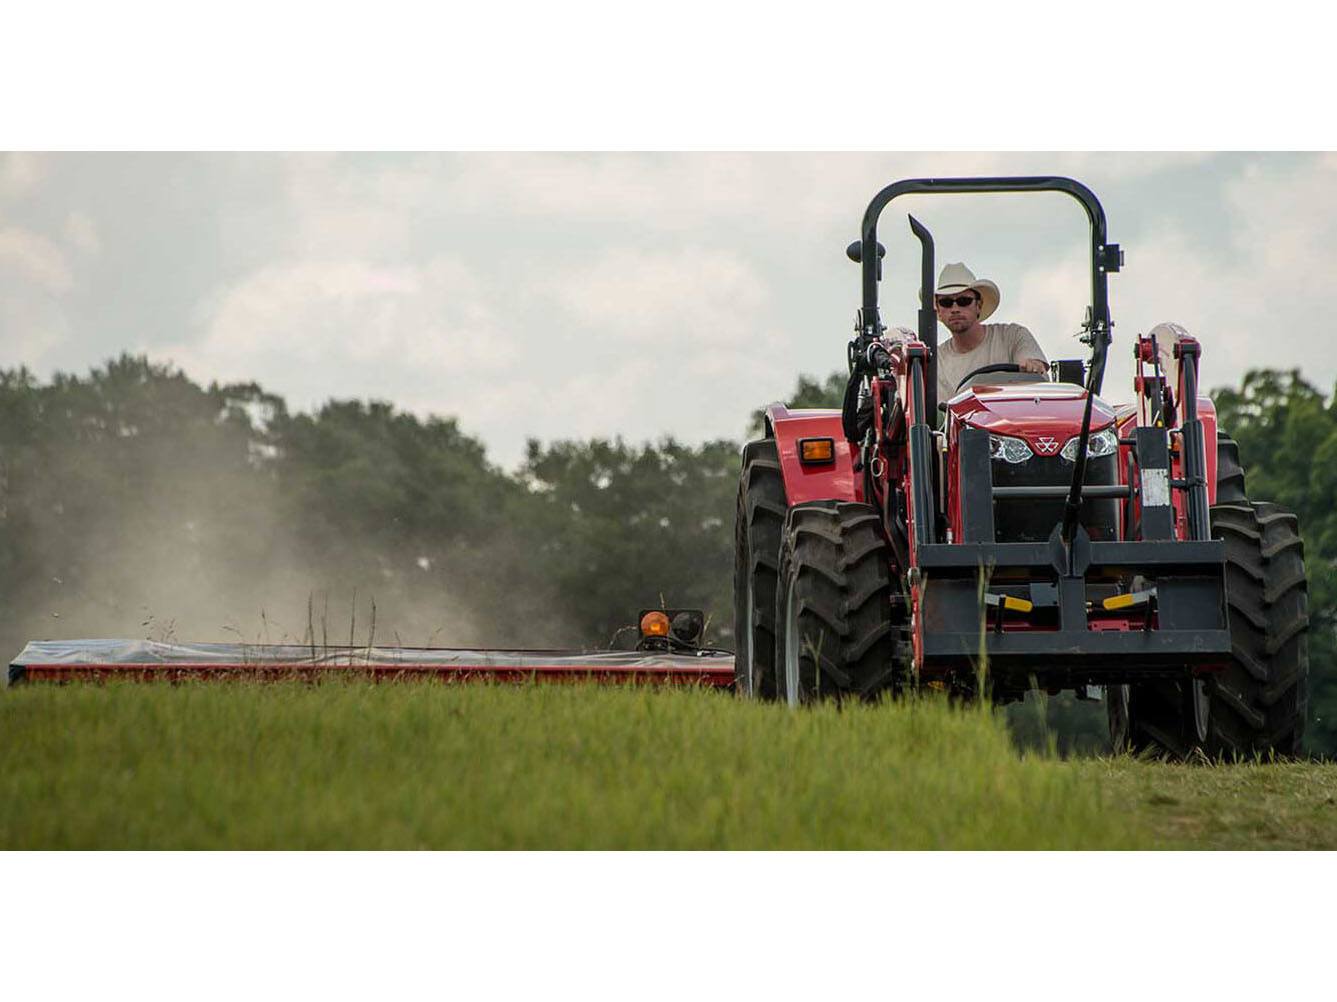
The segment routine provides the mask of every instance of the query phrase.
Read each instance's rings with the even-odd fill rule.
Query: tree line
[[[383,402],[332,401],[313,413],[290,413],[283,400],[253,383],[201,386],[169,367],[125,354],[84,376],[58,375],[44,384],[26,369],[0,370],[0,651],[9,658],[29,639],[89,636],[137,636],[158,639],[469,646],[625,646],[633,642],[636,611],[663,603],[706,609],[709,642],[731,647],[733,521],[740,442],[530,441],[520,468],[510,473],[489,462],[484,446],[450,418],[418,418]],[[1313,664],[1310,741],[1315,750],[1337,752],[1337,684],[1332,673],[1337,585],[1337,405],[1294,372],[1257,371],[1214,395],[1223,426],[1238,439],[1251,497],[1276,501],[1299,512],[1309,565]],[[845,376],[838,372],[825,379],[799,378],[790,406],[838,406]]]

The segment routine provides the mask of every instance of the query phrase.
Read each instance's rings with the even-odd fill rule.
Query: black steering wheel
[[[958,392],[973,378],[982,374],[1007,372],[1012,373],[1019,373],[1024,371],[1020,365],[1015,363],[994,363],[977,368],[961,379],[956,388]]]

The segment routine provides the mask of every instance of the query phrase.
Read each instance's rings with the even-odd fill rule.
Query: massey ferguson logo
[[[1052,455],[1058,451],[1059,447],[1057,440],[1051,437],[1039,437],[1036,441],[1036,447],[1039,452],[1044,455]]]

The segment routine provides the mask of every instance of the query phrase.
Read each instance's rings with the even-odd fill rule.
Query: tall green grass
[[[585,687],[351,683],[140,686],[126,684],[23,687],[0,693],[0,848],[728,848],[739,849],[1104,848],[1149,845],[1149,833],[1128,811],[1113,808],[1100,783],[1067,763],[1015,750],[1001,721],[979,711],[952,709],[941,700],[791,711],[782,706],[745,703],[712,691]]]

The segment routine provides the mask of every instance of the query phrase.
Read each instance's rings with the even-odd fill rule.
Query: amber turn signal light
[[[640,621],[640,631],[642,636],[653,637],[667,637],[670,631],[670,620],[666,613],[659,611],[645,612]]]
[[[830,438],[812,438],[798,440],[798,450],[800,462],[804,464],[822,464],[834,462],[834,440]]]

